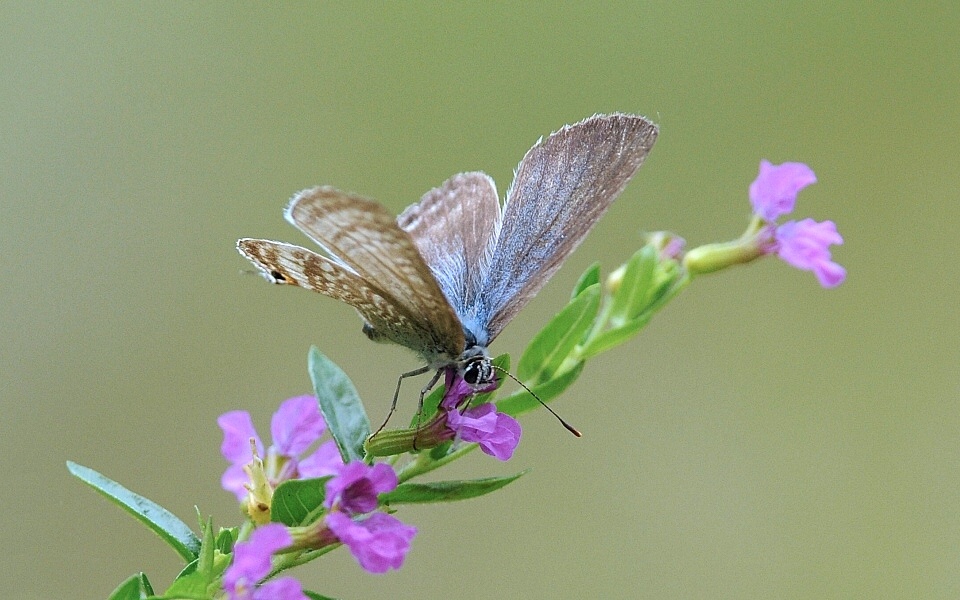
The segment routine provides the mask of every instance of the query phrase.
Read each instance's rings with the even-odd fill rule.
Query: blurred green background
[[[625,3],[550,5],[343,4],[3,3],[0,7],[0,295],[0,397],[3,464],[0,595],[9,598],[103,598],[122,579],[143,568],[161,590],[177,572],[179,561],[157,538],[66,473],[67,458],[95,468],[194,522],[194,504],[224,525],[239,520],[233,497],[220,489],[219,413],[248,408],[263,432],[280,400],[309,390],[305,352],[316,343],[354,378],[374,421],[385,414],[397,373],[419,365],[407,350],[368,343],[352,310],[318,295],[266,285],[233,250],[236,237],[253,236],[307,243],[280,215],[290,193],[321,182],[372,196],[397,212],[456,171],[485,169],[505,191],[517,162],[537,137],[597,112],[637,111],[661,123],[661,137],[642,171],[566,267],[493,345],[515,356],[559,307],[581,270],[597,259],[610,271],[639,247],[641,230],[673,229],[695,245],[739,236],[748,218],[747,188],[761,159],[807,161],[820,179],[800,196],[796,215],[835,220],[847,243],[834,254],[850,275],[841,288],[824,292],[812,277],[771,260],[698,280],[631,343],[591,363],[576,386],[553,405],[586,436],[575,440],[542,411],[524,416],[524,442],[508,465],[478,454],[446,470],[447,478],[504,474],[531,467],[533,472],[499,493],[465,503],[402,509],[400,518],[421,528],[404,568],[385,576],[369,576],[342,550],[296,573],[311,589],[346,598],[956,598],[960,595],[960,422],[957,318],[960,118],[960,9],[956,3],[829,2]],[[412,414],[416,385],[409,386],[401,410]]]

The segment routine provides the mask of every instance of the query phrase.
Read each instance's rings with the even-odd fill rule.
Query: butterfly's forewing
[[[394,328],[403,331],[414,328],[404,311],[398,311],[396,305],[388,304],[384,307],[376,298],[384,293],[342,264],[304,248],[289,244],[259,239],[240,239],[238,243],[238,250],[264,273],[273,283],[293,285],[318,292],[353,306],[371,326],[389,329],[392,323]]]
[[[407,208],[397,219],[398,225],[412,237],[421,255],[456,312],[462,318],[476,301],[477,293],[485,275],[493,247],[490,242],[500,225],[500,206],[495,184],[488,175],[478,172],[456,174],[438,187],[426,193],[419,202]],[[472,330],[471,323],[464,324]]]
[[[343,301],[355,307],[377,334],[414,350],[431,361],[441,355],[456,357],[463,351],[464,335],[458,319],[417,250],[411,237],[399,228],[391,214],[376,202],[327,187],[320,187],[297,193],[286,210],[287,219],[316,242],[330,255],[329,259],[299,247],[262,240],[240,240],[239,250],[275,280],[272,271],[278,272],[291,282]]]
[[[488,344],[530,299],[538,292],[566,258],[580,243],[642,164],[657,136],[657,126],[640,116],[614,114],[596,116],[560,130],[530,149],[519,165],[504,206],[501,231],[496,241],[487,275],[476,308],[476,319],[487,324],[487,339],[481,341]]]

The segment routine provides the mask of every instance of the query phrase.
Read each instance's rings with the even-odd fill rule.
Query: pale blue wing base
[[[468,332],[476,336],[485,333],[485,324],[468,322],[470,308],[475,305],[480,287],[486,275],[493,247],[491,240],[495,238],[500,226],[500,206],[495,184],[488,175],[478,172],[456,174],[438,187],[426,193],[419,202],[407,208],[397,219],[398,225],[411,236],[441,289]]]

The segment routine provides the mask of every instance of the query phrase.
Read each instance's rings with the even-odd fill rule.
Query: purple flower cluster
[[[793,211],[799,190],[817,181],[812,169],[804,163],[788,162],[777,166],[762,159],[758,176],[750,186],[749,196],[755,214],[766,222],[771,235],[769,242],[763,249],[764,253],[775,253],[783,260],[795,268],[812,271],[824,288],[831,288],[840,285],[846,277],[846,269],[832,261],[829,246],[842,244],[843,240],[832,221],[817,222],[810,218],[797,221],[788,221],[776,226],[776,219]]]
[[[284,401],[271,420],[271,432],[273,443],[267,451],[265,463],[268,478],[273,487],[284,481],[292,479],[318,477],[334,474],[342,462],[335,443],[331,440],[322,444],[311,454],[300,458],[325,432],[326,426],[314,396],[299,396]],[[249,477],[243,468],[254,458],[250,440],[254,439],[259,456],[264,456],[264,446],[254,427],[249,412],[237,410],[225,413],[218,418],[218,424],[225,433],[220,453],[231,463],[222,476],[222,487],[234,493],[239,501],[243,501],[248,493]]]
[[[326,427],[315,399],[309,395],[286,400],[274,415],[271,424],[273,443],[267,450],[265,469],[273,487],[286,480],[334,475],[326,484],[325,506],[329,511],[324,522],[336,538],[347,546],[363,568],[372,573],[381,573],[401,567],[417,529],[389,515],[376,511],[379,506],[378,495],[397,488],[398,478],[390,465],[380,463],[371,466],[359,461],[344,464],[333,441],[327,441],[306,457],[300,458],[325,432]],[[270,524],[258,528],[247,542],[238,544],[233,563],[224,582],[231,599],[256,599],[275,598],[291,600],[302,596],[270,595],[263,590],[295,590],[300,594],[299,584],[294,580],[278,580],[255,589],[254,584],[268,573],[270,557],[273,552],[292,543],[290,535],[282,525]],[[233,411],[220,416],[218,423],[225,434],[221,452],[232,464],[223,475],[222,484],[225,489],[234,493],[241,502],[248,497],[250,482],[245,467],[254,459],[249,440],[254,439],[258,453],[263,453],[263,444],[252,425],[249,412]]]

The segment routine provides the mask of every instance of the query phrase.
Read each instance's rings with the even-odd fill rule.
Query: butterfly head
[[[489,354],[484,346],[475,345],[467,348],[460,356],[457,362],[458,373],[462,380],[476,390],[487,387],[495,381],[494,369]]]

